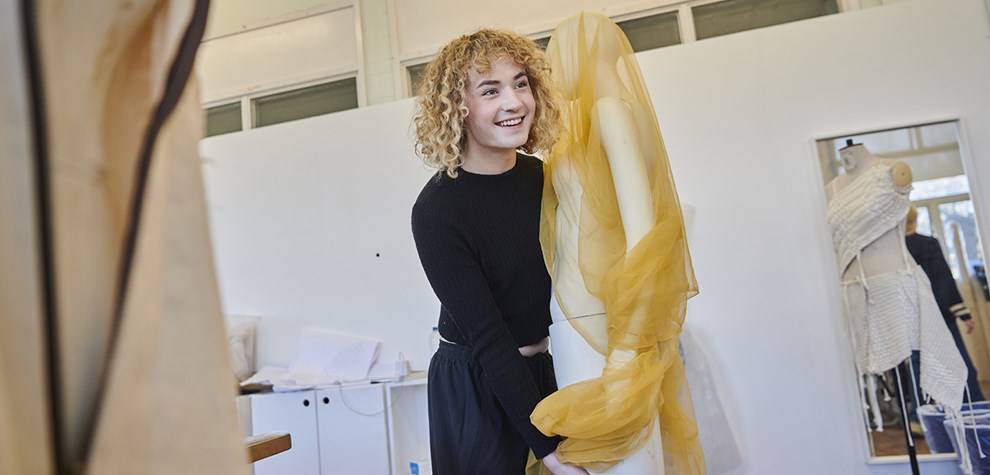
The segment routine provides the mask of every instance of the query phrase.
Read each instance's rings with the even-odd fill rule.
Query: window
[[[681,43],[677,12],[672,12],[624,21],[617,23],[629,40],[632,47],[635,52],[659,48],[674,45]]]
[[[677,12],[671,12],[623,21],[617,23],[629,40],[632,47],[635,52],[675,45],[681,43]],[[547,36],[533,40],[542,50],[546,50],[551,37]]]
[[[938,210],[943,226],[943,246],[947,251],[945,257],[956,279],[966,276],[971,271],[973,266],[983,264],[984,258],[980,242],[972,200],[968,198],[964,200],[938,204]],[[957,231],[962,247],[962,253],[955,244]],[[960,268],[964,265],[966,269]]]
[[[410,95],[419,95],[419,88],[427,67],[429,63],[423,63],[421,64],[413,65],[407,67],[407,72],[409,76]]]
[[[969,184],[966,175],[955,175],[957,176],[944,177],[925,180],[920,180],[912,183],[911,200],[919,200],[938,198],[953,195],[964,194],[969,192]]]
[[[259,127],[356,108],[358,107],[357,86],[355,77],[347,79],[298,89],[257,98],[252,101],[254,112],[254,121],[255,127]]]
[[[205,136],[207,137],[240,131],[242,130],[241,109],[241,102],[235,102],[206,109],[206,125]]]
[[[838,13],[837,0],[728,0],[692,8],[697,39],[703,39],[821,16]]]
[[[960,280],[984,261],[974,208],[969,194],[947,196],[913,202],[918,214],[916,233],[936,237],[942,246],[946,260],[955,278]],[[956,233],[963,248],[956,246]]]

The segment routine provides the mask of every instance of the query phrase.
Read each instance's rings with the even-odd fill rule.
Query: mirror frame
[[[825,178],[822,173],[821,158],[818,148],[819,142],[861,135],[894,131],[903,129],[950,123],[954,124],[963,170],[971,187],[969,193],[976,213],[977,225],[981,238],[981,246],[985,256],[989,256],[987,241],[990,237],[985,220],[981,219],[984,201],[983,189],[978,177],[971,173],[976,167],[969,147],[964,120],[960,117],[946,117],[934,119],[910,121],[897,124],[855,129],[834,133],[819,135],[811,139],[810,144],[814,161],[814,175],[816,187],[825,187]],[[909,458],[907,454],[876,456],[868,429],[864,426],[860,437],[868,465],[908,464]],[[918,454],[919,463],[954,461],[958,460],[958,454]],[[835,267],[833,278],[826,286],[832,297],[841,295],[839,270]],[[844,345],[849,345],[845,319],[840,307],[837,316]],[[849,383],[850,398],[854,401],[852,408],[858,408],[860,399],[858,385]],[[856,370],[852,360],[850,347],[850,356],[840,363],[854,374]],[[864,424],[862,413],[856,409],[851,415],[856,421],[857,426]],[[823,213],[820,222],[826,236],[830,236],[828,224]],[[824,190],[820,195],[822,211],[828,207]],[[834,253],[830,237],[826,241],[830,253]]]

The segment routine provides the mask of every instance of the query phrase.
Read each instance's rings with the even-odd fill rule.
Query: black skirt
[[[478,364],[471,357],[470,348],[441,341],[439,351],[432,357],[428,375],[428,407],[433,475],[524,475],[530,450],[502,408]],[[557,390],[551,356],[547,353],[541,353],[525,359],[543,398]]]

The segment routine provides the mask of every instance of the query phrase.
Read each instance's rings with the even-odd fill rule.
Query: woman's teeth
[[[521,123],[523,119],[524,118],[515,118],[517,119],[512,119],[499,122],[495,123],[499,126],[504,127],[508,127],[517,125]]]

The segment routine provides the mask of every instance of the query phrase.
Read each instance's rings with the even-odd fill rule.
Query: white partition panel
[[[266,315],[258,321],[257,365],[287,365],[295,355],[295,340],[303,328],[312,325],[384,340],[380,360],[393,362],[401,351],[416,369],[426,369],[432,327],[436,324],[440,308],[421,268],[411,236],[410,215],[413,202],[431,174],[414,154],[407,134],[412,110],[411,100],[275,125],[204,140],[202,148],[216,258],[222,296],[228,314]]]

